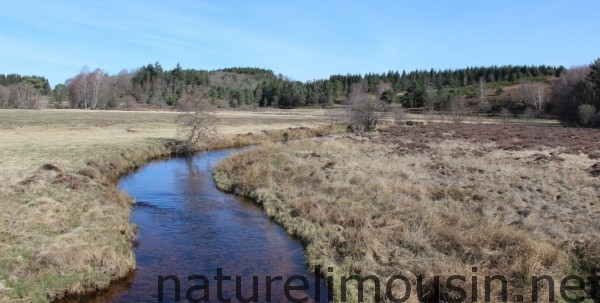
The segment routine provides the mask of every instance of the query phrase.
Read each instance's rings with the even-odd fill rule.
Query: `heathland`
[[[600,243],[596,234],[600,227],[600,156],[597,143],[600,138],[599,130],[519,125],[446,123],[422,124],[394,126],[366,136],[342,135],[325,139],[305,139],[285,144],[272,143],[229,158],[218,165],[213,174],[221,189],[250,197],[263,206],[267,214],[305,243],[308,263],[312,266],[332,267],[337,286],[333,288],[338,299],[347,295],[348,302],[356,302],[358,284],[352,280],[347,294],[340,291],[341,276],[357,275],[365,279],[365,302],[372,302],[375,288],[372,277],[377,277],[381,283],[378,295],[384,300],[405,297],[407,290],[399,279],[390,290],[384,283],[394,275],[406,276],[413,290],[408,302],[483,301],[486,297],[484,276],[502,276],[491,284],[489,295],[492,302],[502,302],[502,278],[506,281],[508,302],[530,302],[535,299],[545,302],[561,298],[560,281],[570,275],[589,276],[589,270],[600,265]],[[532,292],[532,277],[551,276],[556,285],[541,279],[537,292]],[[569,298],[590,297],[585,291],[567,292]],[[439,299],[435,297],[435,276],[440,278]],[[418,277],[422,279],[422,293],[415,291]],[[454,279],[451,285],[445,283],[451,276],[463,276],[465,280]],[[479,280],[479,287],[473,292],[472,276]]]
[[[116,189],[116,179],[121,175],[153,159],[170,156],[176,133],[175,112],[146,111],[139,112],[65,110],[1,110],[0,115],[0,228],[0,302],[45,302],[65,295],[90,291],[107,287],[110,281],[126,275],[136,265],[131,243],[136,231],[129,219],[131,200]],[[307,128],[326,125],[329,118],[323,110],[301,110],[295,111],[270,110],[258,112],[219,112],[217,126],[222,134],[221,138],[199,149],[240,146],[271,140],[291,139],[303,136],[314,136],[315,132]]]

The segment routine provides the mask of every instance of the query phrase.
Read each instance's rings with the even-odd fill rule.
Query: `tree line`
[[[46,78],[38,76],[24,76],[17,74],[0,74],[0,108],[38,108],[39,100],[41,96],[46,96],[51,94],[52,90],[48,81]]]
[[[563,74],[553,84],[554,103],[553,106],[558,118],[565,123],[572,125],[576,125],[600,128],[600,57],[590,65],[571,68]]]
[[[131,71],[124,70],[115,75],[110,75],[101,69],[85,67],[75,76],[51,90],[47,79],[38,76],[0,75],[0,107],[37,108],[40,96],[49,96],[52,106],[89,109],[100,108],[108,109],[119,107],[131,108],[142,105],[161,106],[177,106],[182,100],[199,94],[206,95],[214,106],[235,108],[250,106],[292,108],[302,106],[329,106],[339,103],[348,104],[359,96],[366,96],[389,103],[401,103],[403,107],[436,111],[463,111],[501,114],[506,113],[540,117],[550,113],[567,123],[597,127],[598,91],[599,84],[596,80],[600,63],[596,60],[591,66],[569,68],[542,65],[536,66],[516,66],[512,65],[439,70],[391,71],[384,73],[333,75],[328,78],[303,82],[296,81],[268,69],[244,67],[239,67],[211,70],[184,69],[178,64],[174,69],[166,70],[158,62],[146,65]],[[505,88],[517,85],[519,89],[504,93]]]

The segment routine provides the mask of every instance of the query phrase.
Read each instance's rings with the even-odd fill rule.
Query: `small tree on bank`
[[[208,89],[200,89],[183,95],[179,101],[178,106],[181,114],[176,117],[177,129],[177,133],[179,141],[177,148],[177,152],[181,154],[191,154],[198,150],[199,146],[203,143],[206,143],[219,137],[216,127],[217,120],[215,115],[212,111],[212,107],[209,101],[209,93]]]

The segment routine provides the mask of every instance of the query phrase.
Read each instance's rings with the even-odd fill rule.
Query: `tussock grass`
[[[136,266],[131,243],[136,231],[129,219],[131,205],[134,201],[116,189],[116,181],[118,177],[151,160],[172,155],[176,128],[174,122],[176,113],[162,112],[81,111],[77,110],[48,111],[2,110],[0,114],[0,247],[0,302],[46,302],[72,294],[79,294],[106,288],[112,280],[124,277]],[[265,113],[235,112],[217,113],[220,119],[218,127],[224,135],[219,140],[198,146],[198,150],[249,145],[271,140],[281,140],[339,132],[340,128],[327,126],[328,118],[318,113],[270,111]],[[307,127],[326,126],[318,130]]]
[[[585,155],[561,154],[557,149],[509,151],[494,149],[494,143],[476,145],[462,140],[449,140],[429,143],[417,153],[401,153],[393,144],[351,136],[341,138],[320,140],[309,139],[283,144],[269,144],[229,158],[219,164],[213,172],[219,188],[252,198],[264,207],[266,213],[306,244],[307,259],[311,266],[332,267],[338,284],[342,275],[377,275],[384,284],[391,275],[404,275],[412,279],[413,291],[409,302],[434,300],[429,292],[418,298],[415,290],[416,276],[423,276],[425,285],[431,286],[435,275],[440,277],[442,297],[449,301],[459,295],[444,285],[449,275],[463,275],[467,281],[453,283],[467,290],[467,301],[471,302],[471,276],[479,277],[478,300],[484,301],[484,276],[503,275],[508,281],[509,302],[516,302],[521,293],[525,302],[531,301],[531,276],[553,276],[557,284],[567,276],[600,263],[597,231],[600,226],[600,188],[598,180],[585,171],[593,161]],[[540,163],[536,161],[542,155],[549,155],[559,155],[563,160]],[[492,302],[500,301],[501,287],[492,283]],[[548,286],[540,284],[539,301],[548,301]],[[394,289],[397,298],[402,297],[403,289]],[[335,285],[336,297],[341,298],[339,284]],[[348,301],[357,301],[355,288],[348,293],[355,296]],[[372,294],[364,296],[366,301],[373,300]],[[555,296],[561,298],[556,285]],[[479,269],[473,274],[472,267]]]

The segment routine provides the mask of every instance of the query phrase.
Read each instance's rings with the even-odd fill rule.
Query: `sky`
[[[295,80],[304,81],[327,78],[334,74],[359,74],[406,70],[453,69],[474,66],[507,65],[562,65],[566,67],[589,64],[600,56],[600,0],[564,0],[444,1],[440,0],[348,1],[322,0],[280,1],[120,0],[55,0],[51,1],[13,0],[0,0],[0,74],[40,75],[48,78],[52,87],[74,76],[86,65],[91,69],[99,68],[112,75],[158,62],[166,69],[173,69],[179,62],[183,68],[214,70],[229,67],[257,67],[269,69]]]

